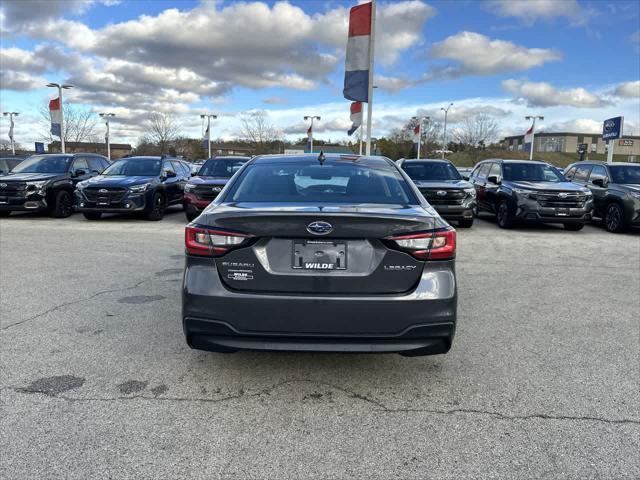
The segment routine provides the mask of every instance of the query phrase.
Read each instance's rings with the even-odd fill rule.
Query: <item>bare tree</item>
[[[148,115],[147,126],[148,130],[147,135],[148,139],[159,147],[161,156],[162,155],[166,154],[170,143],[177,137],[180,132],[180,128],[176,122],[175,118],[171,115],[159,112],[153,112]]]
[[[239,137],[251,145],[254,149],[256,154],[264,153],[269,151],[272,143],[281,139],[281,132],[268,122],[268,114],[264,111],[256,111],[244,115],[241,119],[241,125]]]
[[[98,122],[98,115],[88,108],[75,104],[67,103],[63,105],[64,123],[64,138],[66,143],[71,142],[94,142],[99,140],[99,135],[96,130]],[[42,136],[44,140],[50,143],[58,139],[51,134],[50,129],[51,120],[49,108],[45,105],[40,108],[41,123],[43,130]]]
[[[486,114],[478,114],[464,120],[458,127],[453,130],[453,137],[457,142],[474,148],[483,146],[495,139],[498,131],[498,125],[494,118]]]

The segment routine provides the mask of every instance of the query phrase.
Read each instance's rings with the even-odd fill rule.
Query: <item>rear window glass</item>
[[[210,159],[202,166],[198,172],[198,176],[207,176],[223,178],[231,178],[241,167],[248,159]]]
[[[457,169],[451,164],[443,162],[424,162],[422,163],[414,162],[402,164],[402,168],[412,180],[436,181],[457,180],[463,179]]]
[[[249,166],[231,189],[225,201],[246,202],[339,203],[344,204],[364,203],[375,204],[418,204],[416,197],[399,173],[391,168],[383,168],[360,165],[353,163],[328,163],[323,165],[297,162],[293,163],[263,164],[258,163]]]

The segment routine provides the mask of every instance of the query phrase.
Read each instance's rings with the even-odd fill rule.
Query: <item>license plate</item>
[[[100,205],[109,205],[109,201],[108,197],[99,197],[97,201],[97,204]]]
[[[292,268],[296,269],[319,270],[346,270],[347,266],[347,246],[345,242],[341,242],[314,240],[302,240],[293,242]]]
[[[568,216],[569,214],[569,209],[563,208],[560,208],[556,209],[556,215],[559,216]]]

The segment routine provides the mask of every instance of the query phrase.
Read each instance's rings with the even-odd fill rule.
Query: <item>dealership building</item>
[[[534,135],[534,152],[577,152],[579,145],[584,144],[588,153],[598,153],[602,154],[606,153],[606,142],[602,139],[600,134],[574,133],[568,132],[552,132],[554,133],[541,132]],[[632,157],[640,157],[640,136],[624,136],[620,139],[614,140],[615,144],[614,149],[614,155],[624,155]],[[523,135],[505,137],[501,142],[504,149],[512,151],[529,151],[529,146],[525,147]]]

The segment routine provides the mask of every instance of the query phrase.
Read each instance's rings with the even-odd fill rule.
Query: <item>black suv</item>
[[[635,164],[615,162],[610,164],[593,161],[587,161],[570,165],[565,172],[565,177],[575,183],[585,186],[590,189],[593,195],[595,211],[594,216],[602,218],[605,226],[608,231],[617,233],[622,232],[628,228],[640,226],[640,164]]]
[[[470,181],[476,189],[478,211],[487,211],[496,214],[498,225],[502,228],[509,228],[518,220],[546,223],[562,223],[567,230],[579,231],[591,218],[593,207],[593,197],[589,189],[569,182],[555,171],[550,164],[538,161],[490,159],[477,164],[470,177]]]
[[[103,213],[142,214],[151,220],[159,220],[163,218],[165,210],[168,206],[182,203],[184,186],[192,174],[189,165],[179,159],[160,157],[128,157],[116,161],[100,175],[78,184],[76,191],[76,207],[88,220],[98,220]]]
[[[472,184],[464,180],[458,170],[450,161],[441,159],[422,159],[418,160],[408,159],[399,160],[399,165],[412,180],[425,198],[445,220],[457,220],[460,227],[467,228],[471,227],[474,219],[473,212],[476,206],[476,192]]]
[[[0,176],[0,216],[8,216],[13,211],[46,211],[55,217],[61,218],[70,216],[73,211],[73,192],[76,184],[99,174],[110,164],[105,157],[93,154],[78,153],[76,154],[44,154],[31,156],[13,168],[10,173]]]

